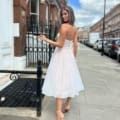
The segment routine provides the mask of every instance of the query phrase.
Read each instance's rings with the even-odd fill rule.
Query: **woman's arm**
[[[73,49],[74,55],[76,58],[78,46],[78,31],[76,31],[74,40]]]
[[[46,41],[48,43],[54,46],[62,48],[60,47],[63,47],[65,39],[66,34],[66,30],[64,25],[61,25],[60,31],[60,35],[57,41],[55,41],[48,39],[45,35],[41,35],[39,36],[40,40]]]

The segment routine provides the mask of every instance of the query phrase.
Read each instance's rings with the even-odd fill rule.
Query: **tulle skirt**
[[[73,49],[66,47],[64,48],[56,48],[53,54],[49,65],[47,71],[43,86],[42,91],[42,93],[46,95],[47,96],[52,96],[56,98],[62,98],[73,97],[80,94],[78,93],[82,90],[84,90],[84,88],[80,74],[78,67],[76,63],[76,60],[73,54]]]

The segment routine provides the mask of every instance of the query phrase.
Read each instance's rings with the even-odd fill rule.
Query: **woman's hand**
[[[45,41],[48,39],[45,35],[42,35],[38,36],[38,39]]]

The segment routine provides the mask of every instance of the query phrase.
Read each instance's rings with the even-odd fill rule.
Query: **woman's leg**
[[[70,105],[71,101],[71,97],[68,97],[66,101],[66,103]]]
[[[63,120],[64,116],[63,111],[62,113],[62,108],[63,100],[60,98],[56,98],[56,110],[57,120]]]
[[[71,98],[72,97],[68,97],[65,102],[64,108],[64,112],[68,112],[70,110]]]

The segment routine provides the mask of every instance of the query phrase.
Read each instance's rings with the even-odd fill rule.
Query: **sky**
[[[75,25],[79,27],[90,26],[97,22],[98,21],[103,17],[104,13],[104,2],[105,0],[67,0],[69,6],[71,6],[74,10],[76,20]],[[115,5],[120,3],[120,0],[106,0],[106,8],[105,10],[106,12],[105,11],[106,15]]]

